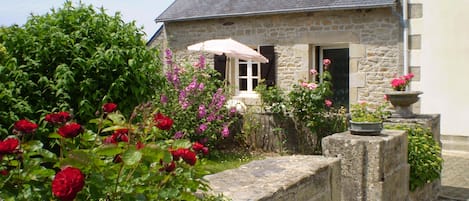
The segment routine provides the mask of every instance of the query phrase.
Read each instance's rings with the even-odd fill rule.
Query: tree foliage
[[[82,4],[74,5],[70,2],[65,2],[62,8],[54,9],[42,16],[31,16],[24,26],[0,27],[0,85],[0,131],[5,134],[7,129],[19,117],[26,117],[30,119],[37,119],[45,113],[63,110],[74,111],[75,116],[80,117],[79,121],[85,122],[93,117],[97,108],[106,102],[118,102],[125,114],[129,113],[132,108],[139,103],[149,100],[159,87],[161,79],[160,73],[161,69],[157,50],[147,48],[143,39],[143,32],[132,23],[125,23],[118,12],[113,16],[107,15],[103,8],[96,10],[91,6]]]

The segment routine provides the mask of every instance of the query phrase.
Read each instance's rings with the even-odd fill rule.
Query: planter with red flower
[[[394,112],[392,113],[392,117],[405,118],[411,118],[416,115],[412,112],[412,104],[416,103],[419,99],[419,95],[424,92],[418,91],[406,91],[406,89],[410,83],[411,79],[415,76],[411,73],[407,74],[398,78],[394,78],[391,82],[391,85],[394,91],[386,93],[386,97],[391,103],[394,107]]]

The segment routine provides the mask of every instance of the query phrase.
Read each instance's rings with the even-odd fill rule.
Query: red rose
[[[46,121],[52,124],[61,124],[65,123],[70,120],[71,120],[71,116],[68,112],[60,111],[62,112],[47,114],[45,118]]]
[[[83,132],[83,129],[81,125],[77,123],[73,122],[72,123],[68,123],[58,129],[58,134],[62,136],[63,137],[67,138],[71,138],[75,137],[79,134]]]
[[[103,105],[102,108],[105,113],[109,113],[114,112],[117,108],[117,104],[113,103],[107,103]]]
[[[38,127],[37,124],[34,123],[25,119],[23,119],[16,122],[15,121],[14,127],[15,129],[24,133],[30,133],[34,132],[37,128]]]
[[[160,168],[159,171],[165,171],[169,173],[170,172],[174,171],[176,167],[176,165],[174,161],[171,161],[171,162],[164,165],[164,167]]]
[[[173,124],[173,120],[170,118],[160,113],[158,113],[154,116],[154,120],[156,123],[156,125],[159,129],[164,130],[169,130],[172,126]]]
[[[180,158],[184,153],[185,149],[181,148],[180,149],[174,150],[172,150],[170,151],[173,157],[173,160],[177,160],[176,161],[180,159]]]
[[[18,148],[19,144],[19,140],[15,138],[8,138],[3,141],[0,142],[0,154],[5,154],[14,153],[14,151]]]
[[[196,154],[193,152],[187,149],[186,149],[181,157],[182,157],[185,162],[192,166],[195,165],[197,158],[196,159]]]
[[[122,158],[120,154],[119,154],[115,156],[113,160],[114,163],[121,163],[122,162]]]
[[[198,142],[195,142],[194,144],[193,142],[192,149],[197,152],[202,150],[204,147],[204,145]]]
[[[127,135],[128,131],[128,129],[116,129],[112,135],[105,138],[104,143],[107,144],[113,143],[116,144],[119,142],[128,142],[129,140]]]
[[[72,201],[76,197],[77,193],[83,189],[85,183],[84,180],[84,176],[79,169],[72,167],[67,167],[62,170],[56,174],[54,179],[52,182],[52,191],[54,195],[58,198],[63,201]]]
[[[136,149],[139,150],[143,148],[144,148],[144,144],[142,142],[138,141],[136,145]]]
[[[7,176],[9,172],[7,171],[9,170],[1,170],[0,173],[1,175],[6,176]]]
[[[204,155],[208,155],[209,154],[209,150],[208,147],[204,147],[202,150],[202,152]]]

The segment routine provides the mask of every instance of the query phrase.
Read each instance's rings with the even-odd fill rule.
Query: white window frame
[[[258,94],[254,90],[252,83],[253,79],[257,79],[259,84],[261,80],[261,63],[259,62],[254,62],[250,60],[245,61],[241,61],[238,59],[236,60],[235,69],[235,82],[237,87],[236,88],[236,94],[237,96],[248,97],[258,97]],[[239,76],[239,65],[242,64],[246,64],[247,66],[247,75],[245,76]],[[239,81],[242,77],[243,78],[247,79],[247,90],[245,91],[241,91],[240,89],[240,85]],[[253,76],[252,73],[253,64],[257,64],[257,76]]]

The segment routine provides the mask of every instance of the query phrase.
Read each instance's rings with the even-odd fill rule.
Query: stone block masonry
[[[408,184],[409,180],[409,166],[407,162],[407,137],[405,131],[384,130],[379,136],[365,136],[351,135],[349,131],[332,135],[323,139],[323,154],[327,157],[337,157],[341,159],[341,190],[342,201],[403,201],[407,199],[409,188]]]
[[[244,165],[236,169],[226,170],[217,174],[209,175],[205,177],[208,181],[212,189],[212,194],[221,194],[235,201],[316,201],[340,201],[340,187],[340,161],[336,158],[327,158],[320,156],[294,155],[292,156],[285,156],[268,158],[264,160],[254,161]]]

